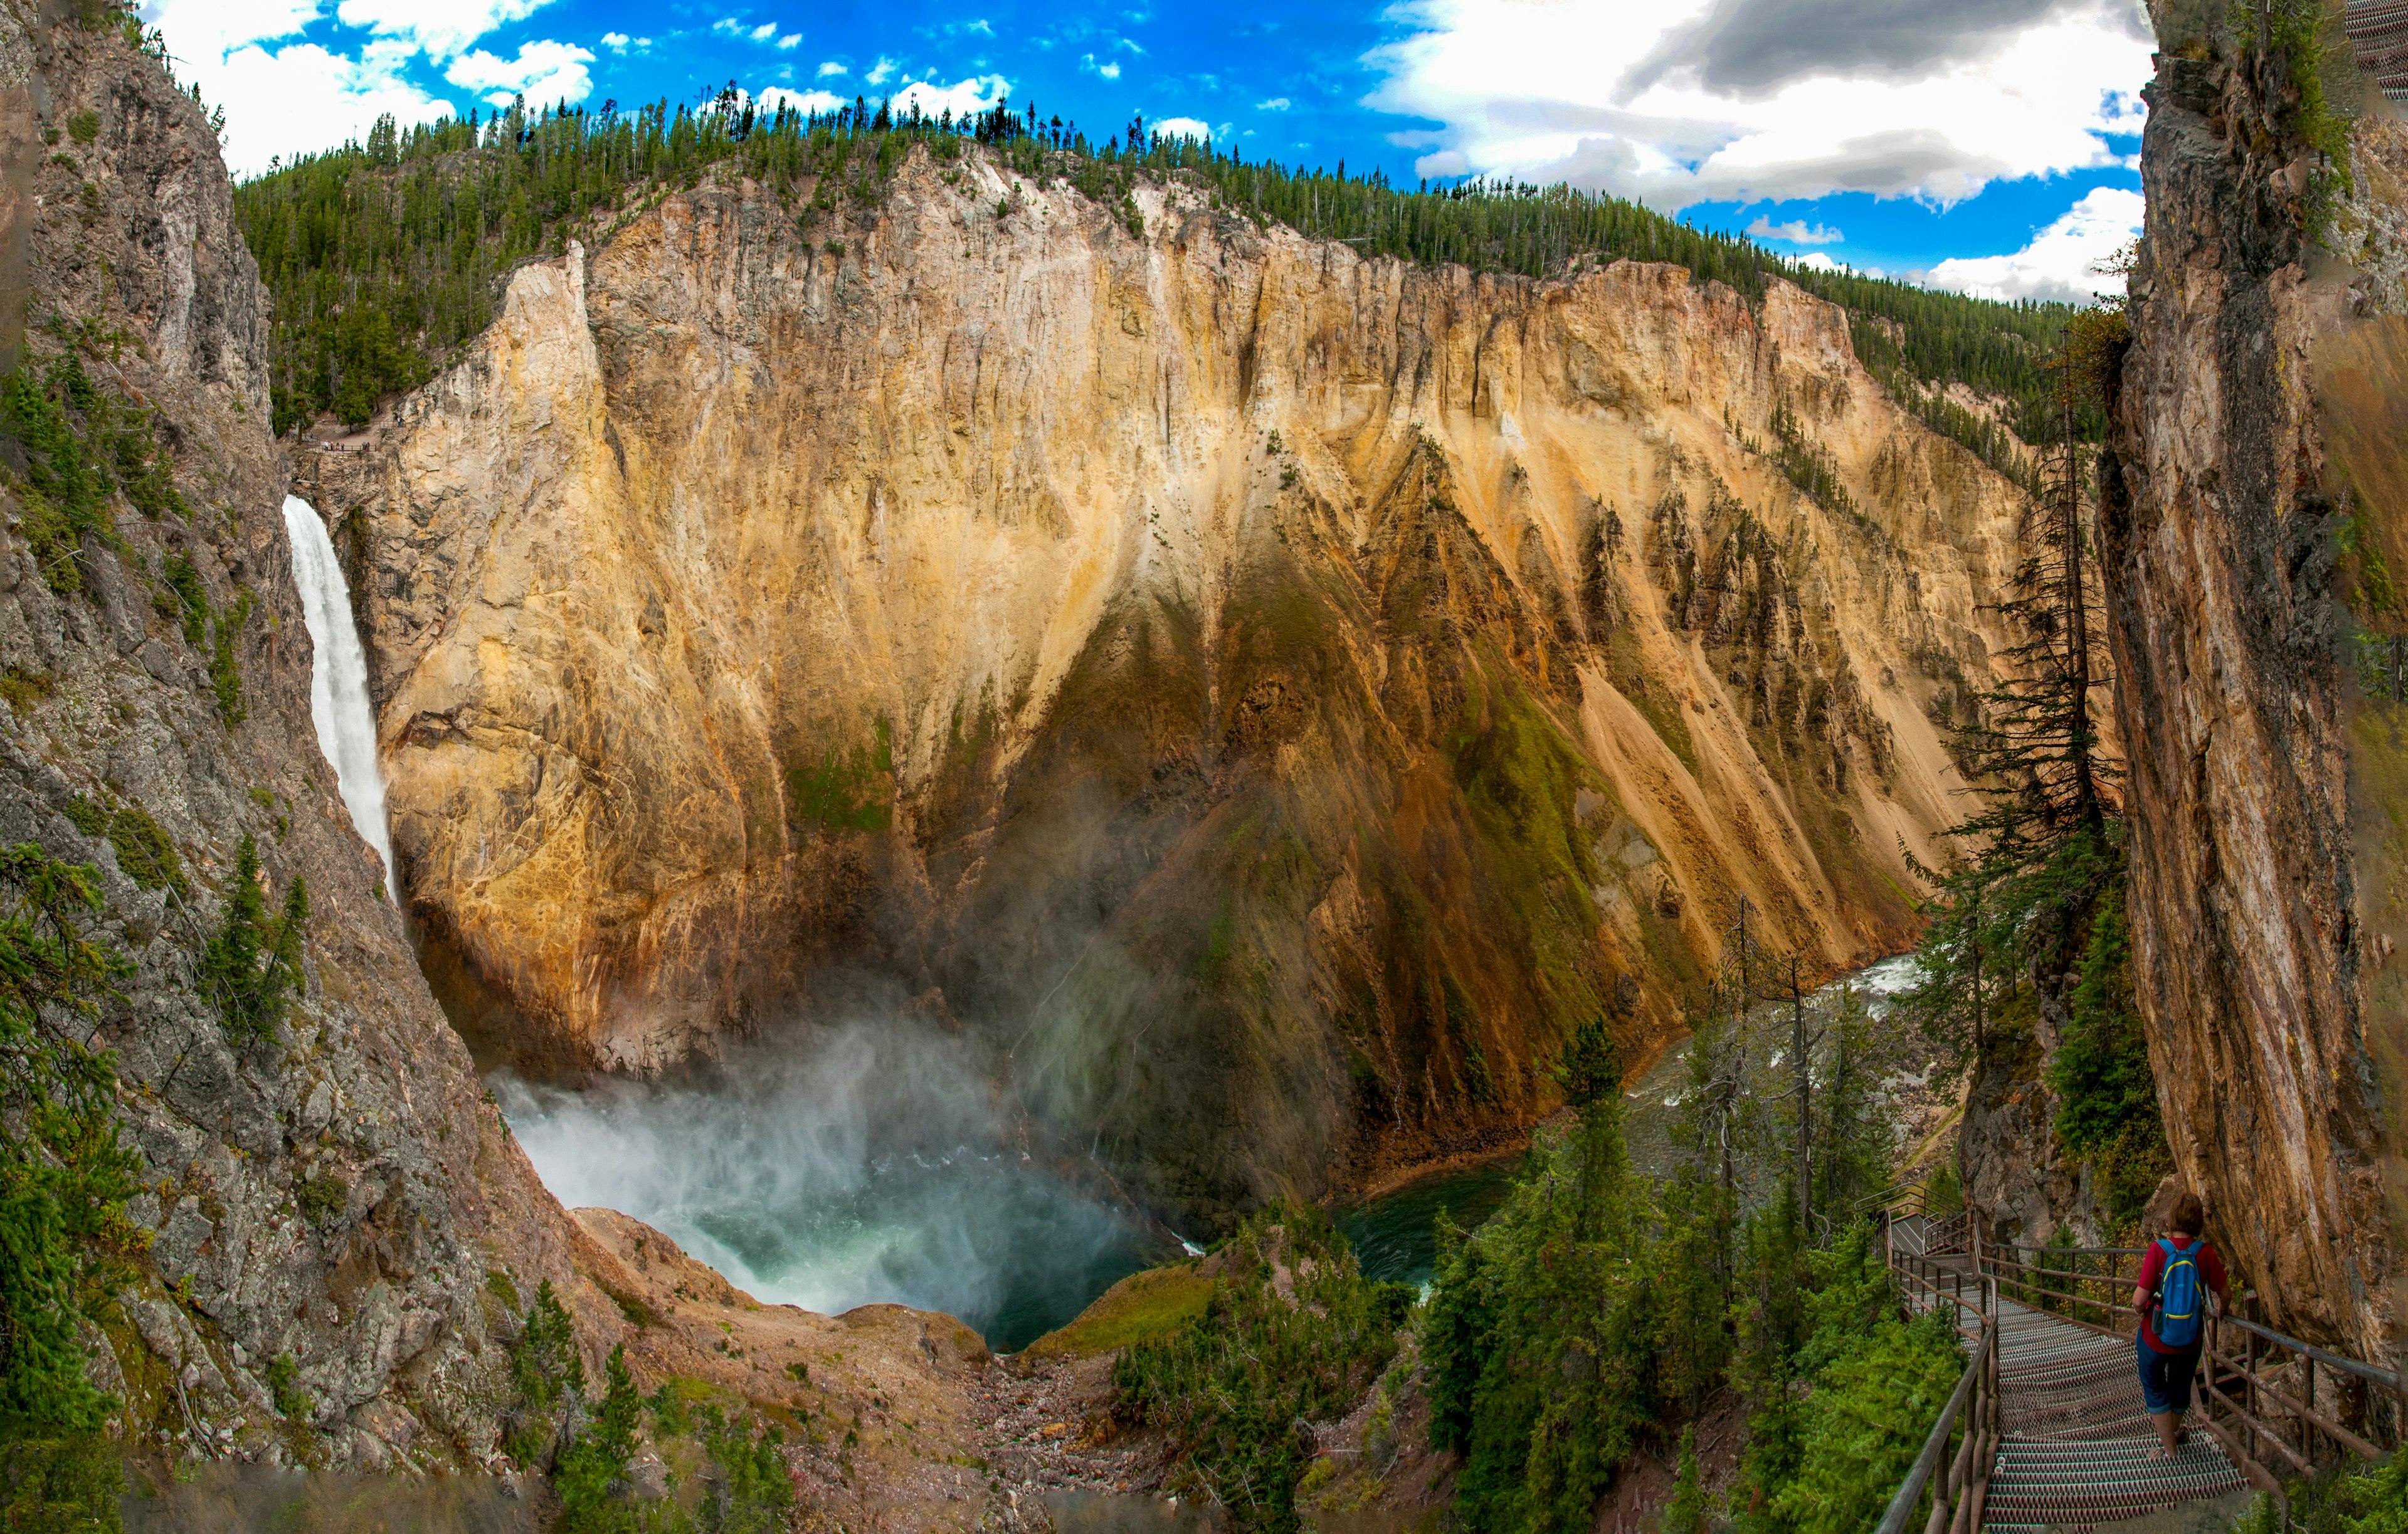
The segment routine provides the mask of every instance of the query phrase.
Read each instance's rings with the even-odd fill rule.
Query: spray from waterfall
[[[293,553],[294,573],[314,652],[311,683],[312,718],[322,753],[335,768],[338,789],[358,832],[377,851],[385,871],[386,889],[393,891],[393,862],[364,652],[358,638],[343,572],[322,522],[308,502],[289,495],[282,505]]]

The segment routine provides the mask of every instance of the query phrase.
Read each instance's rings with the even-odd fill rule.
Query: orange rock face
[[[531,1058],[659,1067],[738,1028],[866,1008],[915,1009],[986,1033],[1024,1100],[1173,1199],[1209,1209],[1294,1179],[1307,1190],[1509,1135],[1553,1104],[1543,1067],[1568,1026],[1602,1012],[1641,1054],[1682,1029],[1681,1001],[1744,899],[1825,972],[1900,948],[1914,931],[1902,859],[1956,815],[1941,728],[1997,647],[1979,607],[2008,569],[2016,495],[2004,480],[1897,410],[1855,361],[1844,314],[1779,284],[1758,305],[1672,268],[1623,263],[1542,282],[1414,268],[1235,220],[1180,191],[1141,193],[1145,237],[1064,186],[1025,187],[1009,219],[993,215],[1005,173],[975,151],[952,172],[918,157],[840,242],[747,186],[706,186],[636,215],[601,248],[520,269],[500,319],[466,360],[392,411],[373,452],[327,473],[317,504],[354,539],[397,848],[432,974],[495,1049]],[[1848,489],[1843,505],[1808,500],[1765,451],[1784,405]]]

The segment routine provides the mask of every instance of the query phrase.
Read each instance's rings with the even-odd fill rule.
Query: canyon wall
[[[2380,1355],[2396,1346],[2404,1312],[2400,1096],[2407,1081],[2398,946],[2408,935],[2401,882],[2408,816],[2397,635],[2408,630],[2389,573],[2408,552],[2398,430],[2408,377],[2401,226],[2408,138],[2379,98],[2366,102],[2346,185],[2326,203],[2300,128],[2302,93],[2284,57],[2192,38],[2160,56],[2143,155],[2148,222],[2131,284],[2133,341],[2123,369],[2099,528],[2108,580],[2119,726],[2128,748],[2135,977],[2178,1172],[2208,1197],[2215,1230],[2283,1326]]]
[[[90,1021],[47,1016],[115,1053],[117,1113],[139,1189],[125,1206],[136,1236],[129,1280],[84,1330],[91,1374],[117,1398],[111,1434],[149,1463],[231,1457],[350,1468],[464,1468],[491,1463],[511,1391],[507,1344],[540,1283],[553,1283],[597,1366],[630,1317],[587,1273],[627,1290],[636,1280],[540,1187],[427,989],[374,855],[355,833],[311,727],[310,653],[280,511],[288,468],[269,433],[265,295],[230,216],[230,188],[205,110],[113,24],[101,32],[17,0],[0,0],[0,261],[8,322],[0,375],[79,404],[83,425],[43,440],[14,405],[0,437],[0,844],[93,867],[103,903],[87,930],[130,961]],[[206,951],[227,925],[243,840],[256,843],[267,910],[306,881],[299,983],[281,1020],[247,1039],[202,986]],[[57,521],[71,503],[95,507],[99,524],[78,537]],[[13,913],[27,889],[0,888]]]
[[[1960,812],[1942,728],[1988,680],[1997,636],[1980,607],[2010,569],[2018,496],[2000,477],[1899,412],[1856,362],[1843,313],[1777,282],[1759,303],[1660,265],[1584,265],[1545,281],[1418,268],[1246,222],[1180,185],[1140,192],[1141,230],[1062,184],[1022,184],[973,147],[949,164],[914,148],[880,205],[831,224],[749,183],[710,182],[629,213],[608,237],[515,272],[499,320],[458,366],[384,413],[358,452],[302,454],[294,481],[334,523],[362,604],[403,881],[438,992],[480,1046],[541,1066],[665,1067],[735,1031],[909,1008],[988,1036],[1024,1100],[1160,1197],[1211,1217],[1282,1187],[1317,1194],[1512,1134],[1555,1101],[1545,1068],[1568,1027],[1601,1014],[1641,1056],[1672,1036],[1741,904],[1821,975],[1906,946],[1916,927],[1905,859]],[[1810,500],[1775,460],[1820,461],[1846,491]]]

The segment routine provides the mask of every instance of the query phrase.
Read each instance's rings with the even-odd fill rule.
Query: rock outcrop
[[[1941,726],[1989,676],[1995,639],[1978,605],[2008,571],[2017,495],[2002,479],[1899,412],[1855,361],[1844,314],[1777,282],[1758,305],[1675,268],[1624,263],[1539,281],[1412,267],[1239,220],[1179,186],[1141,192],[1142,237],[1062,183],[1017,186],[975,147],[949,167],[916,149],[875,210],[806,229],[766,190],[710,182],[634,214],[597,246],[518,270],[498,321],[461,364],[391,409],[364,453],[308,455],[294,481],[336,524],[363,605],[403,879],[439,993],[480,1044],[535,1063],[659,1068],[734,1029],[856,1008],[914,1008],[986,1032],[1025,1100],[1162,1197],[1210,1215],[1285,1185],[1312,1191],[1511,1132],[1553,1103],[1544,1068],[1567,1025],[1603,1013],[1641,1054],[1682,1028],[1680,1005],[1743,900],[1826,972],[1905,946],[1914,928],[1903,858],[1956,816]],[[1847,493],[1809,500],[1778,465],[1826,462]]]
[[[2148,205],[2101,517],[2121,733],[2128,747],[2135,974],[2178,1171],[2207,1196],[2217,1230],[2282,1326],[2378,1355],[2395,1345],[2404,1313],[2400,1108],[2407,1061],[2396,947],[2408,932],[2399,889],[2408,806],[2394,635],[2408,630],[2387,573],[2408,549],[2396,428],[2408,336],[2398,231],[2408,138],[2378,100],[2358,122],[2351,179],[2320,250],[2315,156],[2301,138],[2300,89],[2283,57],[2196,38],[2160,57],[2142,158]]]
[[[280,515],[285,463],[268,434],[265,299],[230,216],[230,187],[203,109],[113,27],[104,33],[0,5],[0,136],[12,174],[0,210],[22,279],[26,328],[9,360],[36,378],[70,358],[118,423],[146,422],[181,500],[149,516],[119,498],[112,531],[43,558],[39,494],[10,475],[0,486],[12,534],[0,552],[0,649],[7,679],[0,750],[0,842],[32,842],[100,870],[107,933],[135,962],[99,1032],[118,1056],[121,1115],[145,1186],[128,1211],[151,1240],[104,1353],[129,1431],[183,1439],[188,1451],[294,1452],[307,1440],[322,1463],[475,1464],[490,1452],[507,1373],[487,1274],[555,1280],[597,1342],[624,1328],[609,1300],[573,1272],[580,1234],[536,1181],[419,976],[397,910],[377,893],[380,871],[351,827],[310,725],[310,656]],[[272,905],[296,879],[309,891],[304,987],[272,1040],[238,1044],[195,983],[202,949],[221,922],[243,838],[256,841]],[[294,1367],[281,1405],[266,1382],[280,1359]]]

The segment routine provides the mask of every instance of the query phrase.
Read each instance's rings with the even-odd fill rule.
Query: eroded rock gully
[[[356,567],[400,861],[438,983],[497,1051],[544,1062],[658,1068],[741,1027],[866,1007],[913,1008],[1010,1043],[1021,1097],[1159,1197],[1210,1215],[1283,1185],[1315,1192],[1513,1131],[1552,1101],[1540,1067],[1569,1021],[1605,1012],[1641,1051],[1681,1027],[1674,993],[1710,961],[1742,897],[1828,969],[1899,949],[1914,931],[1900,856],[1953,817],[1940,724],[1996,648],[1977,604],[2008,569],[2015,494],[1971,456],[1901,415],[1855,362],[1842,313],[1777,283],[1758,307],[1674,268],[1622,263],[1542,282],[1418,269],[1239,222],[1179,192],[1143,191],[1144,237],[1062,185],[1012,187],[977,150],[949,171],[915,150],[878,209],[808,237],[771,194],[709,183],[513,276],[502,316],[464,362],[381,417],[367,450],[295,465]],[[1843,511],[1807,501],[1761,451],[1785,401],[1851,488]]]

